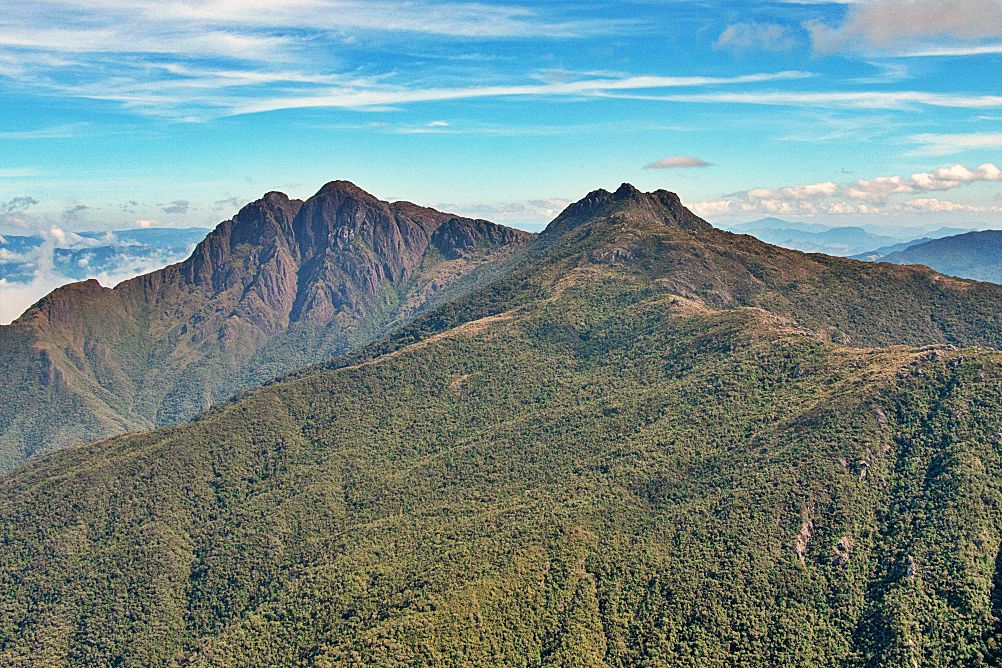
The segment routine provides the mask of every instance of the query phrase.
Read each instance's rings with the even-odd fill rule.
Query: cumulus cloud
[[[904,202],[900,206],[900,208],[918,212],[965,212],[972,213],[985,211],[985,207],[980,207],[934,198],[919,198]],[[993,211],[996,207],[990,207]]]
[[[681,156],[674,156],[666,157],[654,162],[645,165],[644,169],[669,169],[692,168],[699,168],[712,166],[713,164],[696,157],[679,155]]]
[[[880,176],[870,179],[860,179],[847,183],[826,182],[775,188],[756,188],[734,194],[724,199],[693,204],[693,209],[706,216],[740,213],[778,215],[873,214],[894,211],[996,211],[995,207],[979,208],[924,196],[892,205],[892,198],[953,190],[976,182],[1002,182],[1002,170],[993,163],[986,163],[974,168],[957,164],[907,176]]]
[[[772,23],[742,22],[729,25],[721,34],[713,46],[717,49],[727,49],[735,51],[743,51],[756,50],[778,52],[788,51],[796,45],[796,39],[790,30],[785,26]]]
[[[907,55],[921,55],[922,48],[916,52],[915,45],[936,45],[949,47],[959,41],[971,45],[981,40],[1002,38],[1002,2],[998,0],[864,0],[850,4],[844,22],[836,27],[819,21],[804,24],[810,33],[815,50],[821,53],[827,53],[860,48],[885,51],[905,50]],[[925,49],[931,55],[936,55],[936,49]],[[964,55],[961,49],[951,55]]]

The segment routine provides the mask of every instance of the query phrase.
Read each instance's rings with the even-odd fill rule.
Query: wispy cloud
[[[61,125],[38,128],[30,130],[4,131],[0,131],[0,140],[20,140],[53,139],[71,138],[79,136],[80,132],[88,125],[85,123],[71,123]]]
[[[19,196],[0,203],[0,214],[5,213],[7,214],[26,210],[31,207],[38,204],[37,200],[31,197],[25,196]]]
[[[973,95],[910,91],[764,91],[760,92],[723,92],[658,95],[606,93],[607,96],[652,101],[724,104],[764,105],[773,106],[838,108],[880,110],[907,109],[919,106],[976,109],[1002,108],[1002,95]]]
[[[683,156],[672,156],[663,158],[645,165],[644,169],[658,169],[656,170],[669,169],[700,168],[712,166],[712,163],[693,156]]]
[[[41,175],[40,170],[29,168],[0,168],[0,178],[8,178],[12,179],[33,177]]]
[[[757,188],[736,193],[721,200],[696,203],[693,208],[704,215],[727,214],[806,215],[875,214],[906,210],[965,211],[997,211],[995,207],[981,208],[959,204],[950,210],[950,202],[932,198],[918,198],[893,204],[893,197],[949,191],[978,182],[1002,182],[1002,169],[992,163],[986,163],[974,168],[958,164],[908,176],[881,176],[840,184],[832,181],[775,188]]]
[[[141,114],[196,121],[225,116],[301,108],[384,109],[410,104],[482,98],[544,96],[582,98],[612,91],[717,86],[803,78],[803,72],[771,72],[729,77],[680,77],[595,74],[527,83],[527,72],[469,78],[469,86],[436,85],[426,76],[409,80],[391,67],[379,72],[377,64],[347,65],[336,55],[360,36],[405,33],[453,42],[532,39],[569,40],[643,29],[641,25],[627,19],[596,18],[562,4],[539,5],[419,0],[295,0],[279,3],[263,0],[209,0],[197,3],[144,0],[36,0],[0,17],[0,76],[49,95],[113,102]],[[736,48],[749,39],[782,40],[768,24],[741,24],[722,37],[721,44]],[[5,138],[52,137],[72,130],[65,126],[48,130],[8,131]]]
[[[321,95],[273,97],[235,106],[228,111],[234,115],[297,108],[342,108],[346,109],[387,108],[399,105],[483,98],[546,96],[551,97],[569,97],[610,96],[614,91],[719,86],[808,78],[811,74],[798,71],[785,71],[773,73],[759,73],[729,77],[685,76],[631,76],[619,78],[605,77],[534,84],[431,88],[346,87],[333,90]]]
[[[164,213],[172,215],[182,215],[188,212],[192,206],[191,202],[186,200],[176,200],[161,209]]]
[[[915,155],[927,155],[934,156],[954,154],[972,150],[1002,150],[1002,131],[993,133],[968,133],[946,134],[926,133],[913,135],[909,141],[921,145],[911,153]]]
[[[241,107],[231,91],[242,87],[244,98],[259,99],[267,86],[283,87],[292,97],[304,97],[310,87],[335,87],[338,92],[354,92],[373,83],[357,69],[340,64],[335,47],[351,44],[359,36],[405,33],[460,43],[481,40],[544,38],[558,40],[616,34],[632,22],[593,18],[555,6],[529,7],[519,4],[418,0],[294,0],[278,3],[267,0],[208,0],[196,3],[143,0],[38,0],[20,5],[17,11],[0,13],[0,75],[49,94],[113,101],[145,113],[181,118],[214,115]],[[338,95],[326,89],[320,94],[329,98]],[[213,93],[222,99],[214,104]]]
[[[894,54],[899,57],[908,58],[937,57],[957,57],[1002,54],[1002,44],[990,44],[953,47],[943,47],[921,48],[910,51],[905,51]]]

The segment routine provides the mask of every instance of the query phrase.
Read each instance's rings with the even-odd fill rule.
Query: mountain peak
[[[599,189],[591,192],[581,200],[568,206],[543,232],[543,237],[555,238],[584,227],[592,228],[603,223],[613,223],[618,226],[626,225],[634,232],[655,232],[670,228],[680,229],[692,233],[709,230],[713,227],[687,209],[677,194],[664,190],[645,193],[628,183],[623,183],[615,192]]]
[[[620,200],[638,197],[644,194],[636,188],[636,187],[629,183],[624,182],[612,195],[612,198],[616,200]]]
[[[344,180],[334,180],[326,184],[318,191],[314,197],[319,197],[333,195],[340,195],[341,197],[359,199],[378,201],[376,197],[350,181]]]

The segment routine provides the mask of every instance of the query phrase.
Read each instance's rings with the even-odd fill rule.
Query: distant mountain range
[[[805,252],[824,253],[830,255],[848,257],[899,246],[896,250],[920,241],[912,236],[917,234],[914,229],[895,231],[894,235],[881,233],[862,227],[832,227],[821,224],[789,221],[776,218],[766,218],[759,220],[727,226],[731,231],[752,235],[768,243]],[[968,232],[966,228],[941,228],[921,232],[921,240],[932,239]]]

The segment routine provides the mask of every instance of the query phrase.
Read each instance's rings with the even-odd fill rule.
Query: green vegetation
[[[968,335],[987,347],[1001,332],[986,325],[993,312],[966,292],[984,289],[909,269],[867,286],[872,266],[779,252],[675,218],[677,226],[647,217],[658,206],[644,198],[564,220],[517,266],[448,301],[378,344],[246,394],[187,425],[85,444],[33,459],[5,479],[0,498],[0,664],[15,666],[846,666],[998,666],[1002,647],[1002,353],[947,345]],[[878,291],[937,315],[912,322],[867,302]],[[893,338],[935,345],[874,347]]]

